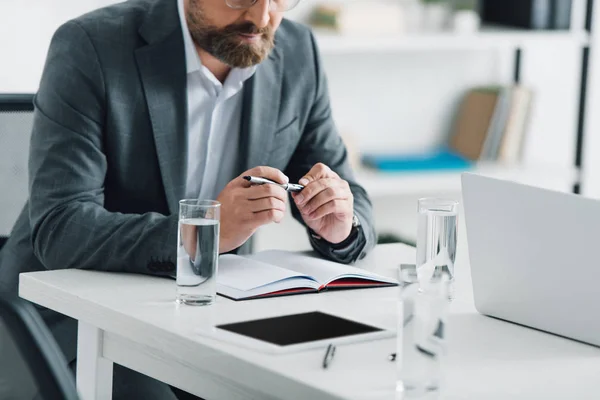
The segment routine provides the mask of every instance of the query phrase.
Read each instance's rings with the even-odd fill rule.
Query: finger
[[[278,183],[284,184],[289,183],[289,178],[282,172],[278,169],[266,166],[259,166],[261,167],[256,167],[249,170],[243,173],[240,177],[246,176],[250,176],[261,177],[272,180]]]
[[[285,202],[287,199],[287,192],[282,188],[276,185],[268,184],[263,185],[255,185],[243,191],[248,200],[255,200],[272,197],[279,199]]]
[[[308,203],[316,196],[323,191],[329,189],[327,188],[340,189],[345,192],[349,192],[349,187],[347,182],[342,180],[338,178],[325,178],[310,183],[296,196],[293,198],[298,206],[303,206]]]
[[[283,220],[284,216],[284,212],[279,210],[275,210],[271,209],[271,210],[262,211],[254,214],[254,220],[260,225],[264,225],[275,222],[275,223],[279,223]]]
[[[305,217],[308,221],[316,220],[320,219],[328,215],[335,214],[351,214],[351,206],[349,201],[336,199],[337,200],[332,200],[322,205],[313,212]]]
[[[249,211],[256,213],[269,210],[274,210],[285,211],[286,207],[285,202],[279,199],[272,197],[265,198],[256,200],[251,200],[249,203]]]
[[[189,224],[180,223],[180,233],[181,241],[183,245],[185,250],[193,261],[196,257],[196,246],[197,234],[198,226],[193,225]]]
[[[331,178],[340,177],[336,173],[329,168],[329,167],[322,163],[317,163],[304,177],[299,180],[299,184],[305,186],[312,182],[325,178]]]
[[[309,201],[303,205],[299,207],[300,210],[303,215],[307,215],[311,213],[323,205],[331,201],[336,199],[345,200],[348,196],[344,193],[340,187],[328,187],[322,191],[315,196]]]

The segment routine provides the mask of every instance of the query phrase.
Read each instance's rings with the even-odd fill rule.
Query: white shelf
[[[507,166],[488,164],[481,164],[468,171],[451,171],[393,173],[371,171],[362,169],[357,171],[356,178],[372,198],[391,196],[416,196],[432,194],[461,193],[461,178],[462,172],[469,172],[504,180],[514,181],[554,190],[569,191],[579,180],[579,172],[576,168],[570,169],[564,169],[539,166]]]
[[[498,48],[510,48],[525,47],[539,43],[550,43],[557,46],[565,44],[584,46],[589,44],[589,34],[584,31],[579,32],[563,31],[532,31],[513,29],[484,28],[479,32],[471,34],[459,34],[450,32],[396,35],[384,35],[378,36],[339,34],[327,31],[315,30],[320,49],[323,54],[370,53],[411,51],[470,50]]]

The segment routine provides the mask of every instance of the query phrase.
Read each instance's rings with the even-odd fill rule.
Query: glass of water
[[[406,283],[401,287],[398,306],[399,319],[396,360],[397,373],[396,394],[396,400],[416,399],[427,400],[440,398],[443,376],[443,364],[446,352],[447,319],[449,310],[448,293],[448,275],[443,272],[434,277],[425,289],[421,290],[417,283]]]
[[[177,271],[176,275],[177,289],[177,302],[181,304],[194,305],[211,305],[216,299],[216,281],[218,266],[220,223],[220,203],[214,200],[180,200],[177,258]]]
[[[457,243],[457,227],[458,201],[432,198],[425,198],[418,201],[417,257],[416,262],[417,276],[421,292],[431,283],[434,278],[439,278],[442,274],[446,274],[448,278],[448,297],[451,301],[454,296],[455,263]]]

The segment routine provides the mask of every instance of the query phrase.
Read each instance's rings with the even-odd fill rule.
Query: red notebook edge
[[[219,293],[220,296],[236,301],[241,301],[289,296],[306,294],[311,293],[318,293],[330,290],[341,290],[362,289],[398,286],[398,283],[391,283],[355,278],[342,278],[322,286],[317,290],[309,288],[288,289],[254,296],[236,299],[232,297]]]
[[[243,301],[250,300],[271,298],[278,297],[282,297],[295,295],[311,293],[318,293],[318,291],[314,289],[308,288],[300,288],[296,289],[289,289],[273,292],[263,294],[255,296],[241,298],[237,299],[220,293],[216,293],[219,295],[228,299],[236,301]]]
[[[355,279],[349,278],[347,279],[342,279],[331,282],[321,290],[345,290],[356,289],[377,288],[390,287],[399,285],[396,283],[391,283],[378,281],[374,281],[363,279]]]

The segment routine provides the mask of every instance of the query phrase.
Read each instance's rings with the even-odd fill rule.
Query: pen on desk
[[[326,351],[323,361],[323,368],[326,370],[333,359],[336,351],[336,347],[332,344],[329,344]]]
[[[289,192],[294,192],[296,193],[302,191],[304,188],[304,186],[296,184],[289,183],[285,184],[280,184],[271,180],[265,178],[249,176],[245,176],[242,178],[253,184],[261,185],[266,184],[271,184],[276,185],[281,187],[285,190]]]

